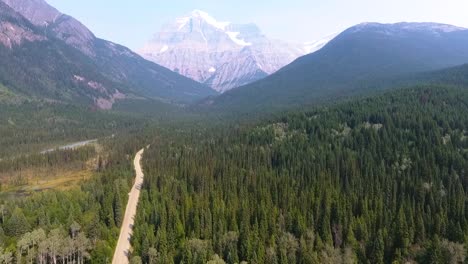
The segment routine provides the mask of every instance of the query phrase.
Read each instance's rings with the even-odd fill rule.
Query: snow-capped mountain
[[[252,82],[272,74],[282,67],[288,64],[297,58],[308,53],[302,44],[297,44],[268,39],[255,24],[236,24],[218,21],[205,12],[196,9],[187,16],[178,18],[172,23],[166,25],[139,51],[141,55],[150,60],[188,77],[208,85],[218,91],[223,92]]]

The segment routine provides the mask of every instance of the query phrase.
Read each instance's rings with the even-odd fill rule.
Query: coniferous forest
[[[236,2],[235,8],[229,1],[143,1],[112,1],[111,5],[98,1],[0,0],[0,264],[416,264],[468,264],[468,23],[463,2],[444,4],[439,1],[323,1],[302,1]],[[194,7],[211,9],[217,15],[198,9],[169,21],[162,21]],[[349,22],[368,21],[353,26]],[[159,32],[152,28],[160,23]]]
[[[106,151],[104,155],[96,157],[96,166],[92,177],[75,188],[64,190],[53,190],[37,192],[23,197],[9,198],[0,195],[0,263],[90,263],[109,263],[113,254],[125,208],[129,190],[134,178],[131,157],[137,149],[136,147],[142,144],[141,140],[126,136],[101,142]],[[93,148],[85,147],[74,150],[65,150],[39,155],[22,156],[16,159],[0,161],[0,172],[6,172],[20,170],[30,167],[35,168],[65,167],[71,163],[83,161],[96,154]]]
[[[233,127],[205,133],[198,131],[174,134],[153,144],[144,157],[146,179],[138,210],[136,229],[132,240],[134,248],[134,263],[315,263],[459,263],[465,262],[468,230],[467,214],[468,160],[468,94],[466,89],[426,86],[392,92],[383,95],[301,113],[290,114],[276,120],[245,128]]]
[[[107,133],[119,131],[115,137],[103,137],[99,140],[100,150],[89,147],[16,157],[0,161],[0,173],[15,172],[31,168],[53,168],[95,160],[92,176],[71,189],[42,191],[15,198],[2,198],[0,205],[0,263],[111,263],[130,188],[134,179],[132,163],[136,151],[150,144],[143,157],[145,180],[139,202],[132,240],[131,263],[462,263],[466,262],[468,231],[467,212],[468,162],[468,89],[461,87],[423,86],[395,90],[372,96],[242,122],[186,121],[161,124],[142,119],[131,123],[127,117],[119,117]],[[94,133],[96,125],[105,125],[113,116],[104,115],[80,129]],[[74,139],[73,129],[63,137]]]

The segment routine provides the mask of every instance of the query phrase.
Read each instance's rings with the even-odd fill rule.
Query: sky
[[[252,22],[258,25],[265,35],[272,38],[296,42],[304,42],[317,40],[331,34],[338,33],[349,27],[362,22],[379,22],[383,23],[408,22],[439,22],[468,28],[468,0],[279,0],[237,0],[233,1],[217,0],[67,0],[48,0],[46,1],[63,13],[73,16],[79,20],[94,32],[96,36],[127,46],[132,49],[137,50],[167,23],[172,22],[175,18],[184,16],[196,9],[205,11],[218,20],[236,23],[248,23]]]

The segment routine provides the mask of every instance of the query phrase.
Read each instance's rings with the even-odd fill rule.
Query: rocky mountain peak
[[[226,30],[226,27],[230,25],[232,23],[228,22],[222,22],[217,20],[206,12],[199,10],[193,10],[190,14],[190,16],[176,19],[180,22],[179,26],[183,28],[183,27],[189,23],[189,22],[194,23],[194,21],[202,22],[206,23],[211,26],[222,31]]]
[[[42,0],[1,0],[16,11],[28,19],[29,21],[37,26],[45,26],[51,23],[53,23],[56,19],[62,15],[59,11],[49,5],[46,1]]]
[[[34,27],[34,26],[27,20],[4,3],[0,1],[0,44],[2,44],[8,48],[13,48],[13,46],[20,45],[24,41],[40,41],[46,38],[36,33]]]
[[[167,24],[140,50],[140,54],[146,58],[188,77],[208,85],[214,89],[222,92],[257,80],[271,74],[300,56],[306,53],[301,44],[287,43],[289,42],[268,39],[254,23],[238,24],[219,20],[201,10],[194,10],[187,15],[176,19],[171,23]]]
[[[0,0],[9,6],[14,10],[19,13],[35,25],[39,27],[43,27],[52,32],[59,38],[63,40],[68,44],[80,50],[88,56],[95,56],[94,49],[94,42],[96,38],[92,32],[85,27],[82,23],[70,16],[63,14],[43,0]]]

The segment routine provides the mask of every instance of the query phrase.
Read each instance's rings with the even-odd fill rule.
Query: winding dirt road
[[[128,258],[131,248],[130,240],[132,235],[134,222],[134,218],[136,214],[137,206],[144,177],[140,162],[144,151],[142,148],[136,155],[134,161],[134,166],[136,174],[135,182],[129,194],[129,197],[120,233],[119,238],[114,255],[112,263],[115,264],[128,264],[129,260]]]

